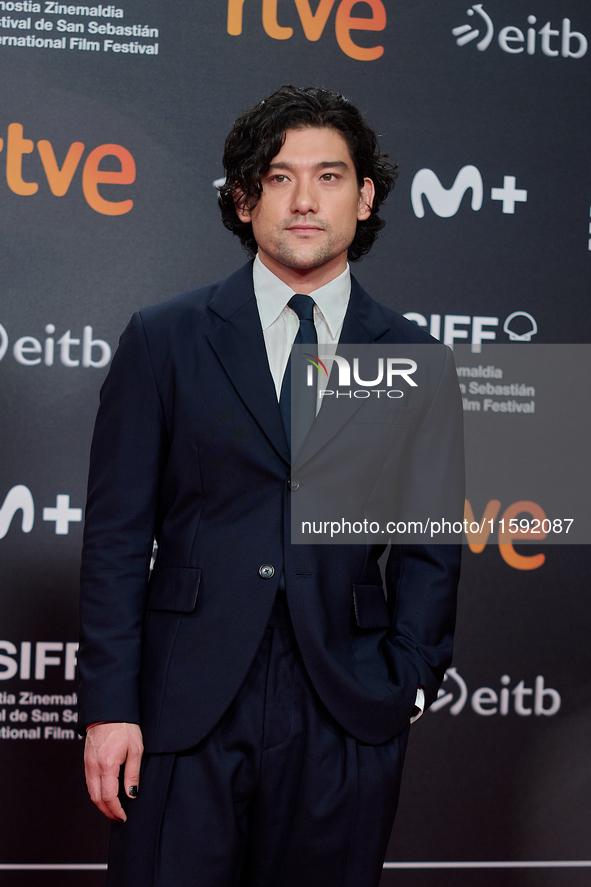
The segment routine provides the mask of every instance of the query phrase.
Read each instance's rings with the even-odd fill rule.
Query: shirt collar
[[[296,291],[282,281],[264,265],[257,254],[253,266],[253,281],[256,300],[263,330],[265,330],[273,324],[285,308]],[[346,268],[339,276],[310,294],[324,318],[332,336],[336,337],[343,323],[349,300],[351,287],[350,269],[348,263]]]

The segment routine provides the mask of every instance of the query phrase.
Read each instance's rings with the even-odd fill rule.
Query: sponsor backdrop
[[[591,17],[587,0],[486,0],[484,4],[430,0],[221,0],[217,3],[143,0],[95,6],[23,1],[0,3],[0,165],[0,225],[1,233],[0,372],[2,391],[0,486],[1,625],[0,632],[0,867],[3,885],[98,885],[104,883],[107,825],[85,797],[81,766],[83,744],[76,736],[77,585],[89,443],[100,387],[123,326],[133,310],[226,275],[244,261],[239,245],[220,224],[215,187],[225,135],[239,112],[285,82],[320,83],[348,94],[366,111],[391,156],[400,162],[400,178],[386,209],[387,229],[355,272],[368,291],[450,344],[589,343],[588,268],[591,261],[588,85],[590,64]],[[413,729],[398,820],[389,849],[383,885],[581,885],[589,882],[591,853],[589,612],[586,592],[591,559],[585,546],[518,544],[489,518],[547,515],[534,479],[467,505],[469,519],[487,521],[466,547],[456,656],[435,706]],[[511,395],[492,400],[533,404],[528,379],[508,379]],[[586,379],[565,376],[575,410],[582,409]],[[472,361],[480,385],[495,376],[484,362]],[[462,379],[467,413],[474,408],[472,376]],[[509,407],[504,422],[527,423],[527,411]]]

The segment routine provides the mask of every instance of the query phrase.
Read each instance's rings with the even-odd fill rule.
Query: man
[[[350,275],[347,262],[366,254],[383,223],[376,214],[396,175],[361,114],[346,98],[324,89],[284,87],[239,118],[225,144],[226,181],[219,196],[224,221],[256,259],[225,280],[140,312],[129,322],[103,390],[92,449],[82,573],[81,724],[86,726],[86,778],[93,802],[114,821],[108,874],[110,885],[198,887],[369,887],[378,883],[394,815],[410,721],[433,700],[450,660],[460,546],[392,546],[386,565],[387,606],[378,561],[385,545],[290,545],[290,501],[299,488],[292,471],[284,378],[294,340],[321,345],[434,342],[417,327],[372,300]],[[449,349],[432,344],[439,388],[423,418],[406,419],[441,472],[457,467],[462,442],[441,403],[444,388],[455,412],[459,401]],[[154,539],[159,543],[156,563],[148,575]]]

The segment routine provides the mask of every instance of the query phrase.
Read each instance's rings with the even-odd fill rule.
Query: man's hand
[[[92,725],[87,731],[84,756],[87,787],[92,800],[103,814],[112,820],[124,822],[127,818],[118,797],[120,766],[124,764],[124,785],[127,796],[131,798],[137,795],[139,783],[140,765],[143,752],[143,744],[141,730],[138,724],[112,722]]]

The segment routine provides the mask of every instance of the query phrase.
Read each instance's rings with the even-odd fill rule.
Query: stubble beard
[[[343,238],[341,243],[335,243],[332,233],[331,228],[323,228],[327,235],[323,243],[316,246],[306,248],[304,243],[299,249],[287,243],[287,236],[283,231],[273,244],[274,249],[271,254],[274,259],[287,267],[298,270],[302,270],[320,267],[338,257],[349,247],[351,242]]]

